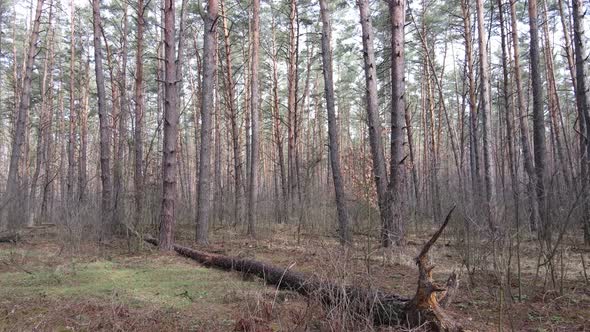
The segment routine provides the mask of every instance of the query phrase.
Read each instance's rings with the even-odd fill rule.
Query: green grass
[[[60,298],[102,298],[106,299],[116,297],[132,306],[140,306],[147,302],[166,308],[183,308],[197,302],[222,303],[227,294],[240,290],[250,290],[259,289],[264,286],[257,282],[244,283],[230,273],[204,268],[189,262],[183,262],[176,259],[171,261],[151,260],[149,256],[144,258],[130,262],[123,259],[118,262],[101,260],[87,263],[71,263],[48,267],[25,267],[31,274],[22,271],[16,272],[0,273],[0,298],[35,298],[39,297]]]

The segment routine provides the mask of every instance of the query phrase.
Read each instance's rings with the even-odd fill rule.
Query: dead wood
[[[307,297],[317,298],[325,305],[330,307],[339,306],[360,317],[371,317],[374,323],[378,325],[402,325],[412,327],[425,326],[434,331],[462,331],[461,326],[444,310],[451,302],[458,284],[458,279],[455,273],[450,276],[445,287],[436,285],[432,278],[432,271],[435,267],[429,263],[428,252],[448,224],[453,208],[448,214],[444,222],[439,229],[425,245],[416,260],[419,270],[418,286],[415,296],[410,299],[397,295],[378,290],[342,285],[320,279],[314,276],[308,276],[289,269],[280,267],[254,260],[209,253],[175,244],[173,248],[178,254],[192,259],[208,267],[213,267],[228,271],[233,270],[249,275],[254,275],[264,280],[267,284],[275,286],[279,289],[293,291]],[[158,246],[158,240],[148,235],[143,237],[146,242]],[[437,299],[436,293],[442,293]]]
[[[19,233],[15,232],[7,232],[9,233],[4,233],[0,234],[0,243],[15,243],[19,241],[21,237]]]

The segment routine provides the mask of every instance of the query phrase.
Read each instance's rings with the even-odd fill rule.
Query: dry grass
[[[188,260],[172,255],[162,255],[146,246],[129,254],[125,242],[114,243],[107,248],[87,244],[78,246],[75,252],[63,246],[55,238],[45,235],[17,245],[0,244],[0,331],[291,331],[396,330],[392,328],[376,328],[358,321],[352,323],[340,311],[324,312],[318,304],[291,293],[264,286],[259,280],[243,280],[241,275],[203,268]],[[266,231],[256,242],[231,229],[217,229],[212,236],[213,246],[207,249],[225,254],[253,258],[346,283],[381,288],[409,297],[415,289],[416,271],[413,260],[430,231],[421,232],[420,237],[410,233],[407,247],[393,251],[380,249],[374,239],[359,235],[353,249],[342,250],[334,240],[319,233],[303,234],[298,240],[296,227],[280,225]],[[564,264],[569,268],[565,276],[563,296],[553,290],[544,290],[541,278],[534,285],[536,257],[533,242],[524,242],[523,247],[523,301],[505,304],[503,329],[518,331],[584,331],[590,328],[590,291],[581,274],[579,254],[569,250],[564,251]],[[434,277],[442,282],[452,270],[461,271],[463,279],[452,310],[472,331],[497,331],[499,311],[496,295],[497,281],[492,274],[477,273],[470,284],[462,266],[455,241],[447,238],[442,240],[433,251],[433,259],[437,266]],[[180,242],[190,245],[190,238],[180,238]],[[513,282],[512,289],[514,295],[516,286]]]

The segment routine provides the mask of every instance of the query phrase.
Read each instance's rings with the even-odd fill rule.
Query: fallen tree
[[[17,232],[8,232],[4,233],[0,233],[0,243],[14,243],[18,242],[21,238],[20,234]]]
[[[458,285],[458,280],[454,271],[450,276],[445,287],[438,285],[433,281],[432,272],[435,266],[431,264],[428,258],[428,253],[447,225],[454,208],[448,213],[443,223],[437,231],[425,245],[416,259],[416,263],[419,270],[418,285],[415,296],[410,299],[394,294],[387,293],[382,291],[342,285],[312,277],[293,271],[258,261],[204,252],[175,244],[173,248],[178,254],[192,259],[208,267],[213,267],[225,270],[232,270],[262,278],[267,284],[274,285],[279,289],[294,291],[302,295],[319,299],[326,306],[338,306],[363,317],[369,317],[376,325],[401,325],[411,327],[421,326],[436,331],[461,331],[462,327],[456,320],[449,315],[445,309],[451,302]],[[157,246],[158,240],[150,236],[143,236],[144,241]]]

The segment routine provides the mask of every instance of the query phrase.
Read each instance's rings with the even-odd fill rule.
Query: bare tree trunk
[[[164,22],[165,72],[164,85],[165,89],[164,112],[164,135],[163,148],[162,171],[163,180],[161,214],[160,215],[160,250],[165,251],[172,250],[174,238],[177,171],[177,147],[178,125],[179,117],[177,107],[177,95],[175,37],[175,6],[173,0],[164,0]]]
[[[59,191],[60,193],[59,198],[62,202],[66,202],[66,195],[67,191],[65,163],[67,162],[66,141],[63,137],[67,137],[68,133],[66,132],[65,117],[64,94],[64,90],[61,84],[58,91],[58,101],[59,107],[58,120],[58,131],[55,138],[56,145],[60,147],[59,148],[58,155],[60,156],[58,168],[57,172],[59,177]],[[64,73],[64,69],[60,67],[60,78],[63,82]]]
[[[122,33],[122,38],[121,55],[119,77],[118,81],[120,94],[119,99],[119,140],[116,149],[116,157],[114,161],[114,208],[113,218],[115,224],[119,224],[123,221],[124,215],[124,187],[125,187],[123,175],[124,150],[127,143],[127,117],[128,113],[127,94],[127,83],[126,79],[127,69],[127,53],[128,48],[127,43],[128,23],[128,7],[127,0],[123,0],[124,11]]]
[[[71,11],[70,38],[70,65],[69,70],[70,74],[69,87],[69,126],[68,155],[67,188],[67,194],[68,204],[72,204],[74,194],[75,173],[74,175],[76,161],[75,152],[77,121],[77,113],[75,99],[76,92],[75,91],[75,41],[75,25],[74,21],[75,17],[75,8],[73,0],[70,1]]]
[[[334,87],[332,61],[331,38],[331,27],[329,10],[325,0],[320,0],[320,11],[322,23],[322,55],[325,95],[328,120],[328,130],[329,138],[330,156],[338,216],[339,230],[339,238],[342,245],[350,243],[351,239],[351,234],[349,228],[350,224],[340,165],[340,153],[338,139],[338,129],[336,121]]]
[[[93,0],[93,17],[94,39],[95,74],[98,98],[98,108],[100,127],[100,162],[102,189],[102,200],[101,204],[102,212],[102,216],[103,237],[107,238],[111,236],[114,229],[111,206],[112,202],[111,193],[112,187],[110,165],[110,153],[111,135],[109,113],[106,107],[106,95],[102,60],[103,60],[101,41],[102,29],[100,11],[100,0]]]
[[[259,40],[260,20],[259,16],[260,6],[260,0],[253,0],[252,40],[251,41],[252,46],[251,61],[251,90],[250,106],[252,122],[251,147],[250,182],[248,200],[248,229],[247,233],[254,238],[256,234],[255,228],[256,208],[258,189],[258,178],[259,148],[259,133],[260,129],[259,122],[259,84],[258,80],[259,62]]]
[[[576,90],[577,86],[576,79],[574,53],[573,48],[570,37],[570,31],[566,21],[569,21],[569,19],[564,12],[563,5],[563,0],[557,0],[557,2],[560,18],[564,39],[564,48],[566,55],[570,77],[574,91]]]
[[[543,49],[545,58],[548,95],[549,105],[549,111],[552,129],[554,133],[555,143],[557,156],[560,161],[554,161],[559,164],[566,187],[570,189],[571,177],[570,171],[573,167],[573,163],[568,162],[565,153],[570,157],[569,148],[566,135],[562,135],[560,124],[561,113],[562,113],[558,92],[558,88],[555,77],[553,57],[553,49],[549,37],[549,33],[547,7],[546,0],[543,4],[543,20],[546,24],[543,24],[544,48]]]
[[[135,154],[134,173],[135,205],[134,222],[136,226],[140,223],[143,215],[143,191],[144,185],[143,162],[143,132],[144,122],[143,118],[144,114],[143,75],[143,42],[145,23],[144,15],[146,8],[143,0],[138,0],[137,9],[137,39],[136,62],[135,85],[135,113],[134,144]]]
[[[221,117],[220,113],[221,111],[219,97],[219,89],[215,89],[214,127],[214,144],[215,149],[214,154],[214,179],[215,183],[214,198],[214,204],[213,208],[214,214],[214,220],[218,220],[221,225],[223,225],[223,193],[224,195],[223,179],[221,173],[222,150],[221,121]],[[219,50],[216,51],[216,64],[220,62],[218,55],[219,55]],[[216,78],[216,86],[219,87],[219,75]]]
[[[183,95],[183,67],[185,39],[186,32],[185,24],[187,0],[182,0],[180,9],[179,18],[178,40],[176,52],[176,70],[175,79],[177,92],[176,103],[176,107],[180,121],[180,116],[185,112],[182,112],[183,107],[182,103]],[[182,203],[187,202],[186,204],[190,206],[191,204],[189,189],[190,185],[190,181],[187,180],[188,173],[186,165],[187,160],[184,156],[183,152],[185,144],[183,141],[183,132],[179,131],[177,134],[177,147],[178,151],[176,155],[178,167],[178,178],[180,181],[180,192],[181,196],[179,200]]]
[[[235,101],[235,85],[233,75],[231,48],[228,23],[225,13],[225,1],[222,0],[220,4],[224,35],[225,58],[226,66],[226,84],[225,88],[227,96],[227,105],[229,112],[231,130],[233,154],[234,178],[234,202],[235,206],[234,213],[234,225],[242,224],[244,216],[244,193],[242,161],[239,134],[238,116]]]
[[[461,0],[462,12],[464,27],[465,50],[466,72],[468,79],[468,86],[469,116],[470,120],[469,125],[470,158],[472,187],[473,195],[476,194],[480,187],[480,160],[477,129],[477,105],[476,96],[475,77],[473,57],[471,14],[469,1],[465,0]]]
[[[503,0],[497,0],[501,32],[502,62],[502,66],[503,82],[502,91],[505,113],[506,132],[508,149],[509,169],[512,191],[512,195],[514,207],[516,231],[516,248],[518,279],[518,298],[521,299],[521,282],[520,273],[521,269],[520,260],[520,203],[520,194],[518,176],[518,167],[516,161],[515,145],[513,137],[513,130],[512,115],[510,101],[510,82],[508,62],[507,37],[505,22],[504,16],[505,12]]]
[[[418,181],[416,166],[416,162],[415,158],[413,136],[413,131],[411,119],[411,112],[409,108],[410,107],[406,107],[405,114],[405,118],[406,130],[408,142],[409,155],[411,166],[411,171],[415,202],[415,210],[419,209],[420,205],[420,195]]]
[[[545,204],[545,170],[546,164],[545,122],[544,115],[542,83],[540,69],[539,42],[538,33],[537,0],[529,0],[528,6],[530,30],[530,50],[531,72],[533,103],[533,133],[534,155],[536,182],[536,194],[539,204],[541,220],[541,229],[540,238],[546,241],[549,249],[551,240],[550,227]]]
[[[297,0],[290,0],[289,28],[288,70],[287,76],[288,82],[288,117],[287,121],[288,131],[288,183],[289,201],[290,211],[294,208],[297,183],[296,182],[295,144],[296,118],[297,106],[296,108],[297,98],[297,81],[298,77],[297,70],[297,56],[298,52],[297,43],[298,38],[296,29],[297,25]]]
[[[89,106],[90,84],[90,62],[88,58],[85,62],[85,72],[84,81],[85,79],[83,94],[83,103],[81,111],[79,115],[80,127],[80,131],[79,172],[79,201],[86,201],[86,193],[88,185],[87,174],[87,158],[88,136],[88,126],[87,122]]]
[[[374,37],[368,0],[358,0],[360,15],[362,32],[363,48],[366,94],[368,129],[371,151],[373,165],[373,169],[381,220],[381,231],[382,239],[384,244],[389,244],[388,227],[391,220],[391,206],[388,202],[386,197],[388,180],[381,133],[382,132],[380,119],[378,98],[376,65],[373,42]]]
[[[389,10],[391,29],[391,64],[392,68],[391,83],[391,146],[390,177],[387,200],[392,200],[385,204],[391,204],[391,215],[392,219],[385,235],[388,237],[383,244],[387,247],[393,240],[389,237],[394,236],[396,243],[400,244],[404,243],[405,231],[404,219],[402,216],[404,209],[403,196],[402,192],[403,188],[403,170],[405,166],[403,164],[404,155],[403,150],[403,119],[405,111],[405,78],[404,74],[405,62],[404,43],[405,37],[404,32],[406,12],[406,0],[394,0],[389,2]]]
[[[36,165],[31,184],[31,189],[30,194],[33,217],[29,220],[29,224],[33,225],[35,221],[34,214],[36,210],[37,184],[43,165],[48,172],[49,168],[45,166],[50,162],[47,158],[49,132],[51,131],[51,116],[53,96],[52,91],[53,87],[52,72],[54,64],[54,51],[55,45],[54,41],[55,31],[52,24],[53,10],[53,5],[51,1],[48,20],[49,24],[47,36],[46,47],[47,51],[44,63],[43,76],[41,84],[41,95],[42,99],[37,134],[37,142]],[[44,216],[41,215],[41,222]]]
[[[42,221],[49,222],[51,221],[51,216],[49,212],[49,208],[51,204],[54,191],[54,181],[58,174],[55,172],[53,165],[53,141],[54,143],[52,130],[53,124],[54,112],[52,107],[47,107],[47,118],[43,121],[44,125],[44,136],[42,139],[44,147],[43,155],[44,171],[42,188],[41,193],[42,197],[40,211],[40,218]],[[48,106],[52,105],[53,92],[50,92],[50,98]],[[53,51],[53,59],[54,61],[55,51]]]
[[[488,59],[487,37],[484,25],[484,13],[483,0],[477,0],[477,15],[479,42],[480,80],[481,78],[480,92],[482,109],[482,119],[484,167],[485,193],[488,223],[493,233],[497,225],[495,223],[495,201],[496,197],[495,190],[495,171],[493,159],[492,142],[491,113],[490,88],[490,71]]]
[[[204,22],[203,78],[201,120],[201,138],[199,170],[198,191],[197,217],[196,222],[196,239],[197,243],[204,244],[208,244],[208,232],[211,204],[211,117],[214,110],[215,80],[217,74],[215,57],[216,51],[216,32],[218,16],[218,4],[217,0],[209,0],[207,13],[201,12],[201,16]]]
[[[23,83],[16,113],[16,120],[14,123],[14,134],[13,138],[7,183],[5,200],[9,201],[8,216],[8,226],[11,228],[17,228],[23,222],[22,215],[26,215],[26,211],[18,211],[22,207],[20,197],[22,195],[26,196],[26,192],[28,188],[22,187],[21,182],[19,177],[21,160],[25,147],[28,114],[31,102],[32,82],[32,75],[34,62],[37,54],[37,42],[39,34],[40,22],[44,0],[37,0],[35,15],[31,32],[29,39],[28,50],[24,70]]]
[[[276,146],[280,173],[281,187],[281,201],[280,203],[282,210],[279,216],[279,221],[283,222],[287,216],[288,210],[287,203],[288,205],[288,192],[287,175],[284,158],[282,127],[282,120],[279,107],[278,64],[277,57],[278,59],[278,49],[276,46],[275,20],[273,15],[272,22],[272,65],[273,71],[272,75],[273,83],[272,87],[273,101],[273,122],[274,138]]]
[[[525,171],[528,177],[527,189],[531,208],[531,228],[534,230],[540,221],[539,206],[536,194],[536,176],[534,172],[534,167],[533,158],[531,154],[530,146],[529,131],[525,114],[526,106],[522,84],[520,65],[520,57],[518,37],[518,30],[516,12],[516,4],[512,1],[510,4],[511,15],[512,37],[514,61],[514,71],[517,99],[518,118],[519,120],[521,146]]]
[[[588,51],[586,44],[586,38],[584,20],[586,13],[586,9],[583,0],[572,0],[573,15],[575,60],[576,66],[576,80],[577,84],[576,91],[576,101],[579,115],[578,118],[581,134],[585,128],[585,140],[582,134],[580,140],[580,149],[582,173],[582,179],[583,183],[581,187],[588,193],[588,187],[590,180],[590,90],[586,81],[589,75],[587,67]],[[590,204],[586,198],[583,217],[585,221],[584,226],[584,243],[590,246]]]

